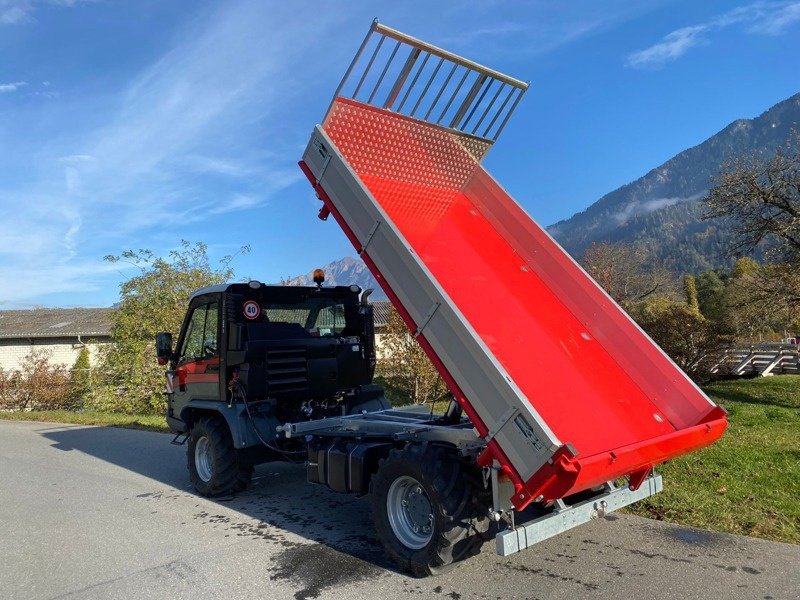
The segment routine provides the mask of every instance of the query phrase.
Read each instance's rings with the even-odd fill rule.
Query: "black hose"
[[[229,388],[234,399],[238,398],[243,402],[248,418],[257,437],[261,443],[268,449],[281,455],[288,461],[294,463],[301,463],[305,460],[300,460],[290,455],[298,455],[307,456],[307,451],[297,451],[283,450],[267,442],[261,435],[255,423],[249,408],[249,404],[246,399],[246,394],[242,384],[238,379],[231,382]]]

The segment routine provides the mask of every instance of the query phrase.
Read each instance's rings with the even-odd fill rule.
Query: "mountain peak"
[[[370,299],[375,300],[386,300],[387,297],[362,260],[351,256],[347,256],[331,262],[321,268],[325,273],[325,286],[347,286],[355,284],[364,289],[372,288],[374,292]],[[299,285],[308,286],[313,285],[313,276],[314,268],[305,274],[290,278],[285,284],[290,285]]]

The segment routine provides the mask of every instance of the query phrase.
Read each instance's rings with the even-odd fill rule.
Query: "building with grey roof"
[[[102,347],[113,342],[112,331],[112,308],[78,308],[64,309],[56,309],[0,310],[0,369],[13,370],[20,368],[21,360],[33,351],[43,350],[47,352],[52,364],[61,364],[72,367],[82,347],[89,348],[91,363],[96,363]]]

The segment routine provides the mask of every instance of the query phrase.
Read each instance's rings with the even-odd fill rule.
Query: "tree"
[[[586,270],[609,295],[624,308],[628,309],[634,304],[654,294],[668,294],[674,291],[674,277],[665,269],[654,261],[643,248],[624,244],[614,244],[604,243],[593,243],[585,252],[582,263]]]
[[[72,378],[72,390],[73,402],[76,407],[82,407],[91,396],[93,390],[90,357],[88,349],[85,345],[80,351],[72,368],[71,376]]]
[[[701,383],[711,379],[710,369],[722,354],[722,350],[732,340],[727,336],[718,333],[713,323],[686,304],[662,297],[653,297],[639,304],[633,312],[633,316],[642,327],[682,370],[695,380]]]
[[[118,256],[107,256],[106,260],[113,263],[126,262],[135,266],[139,273],[120,284],[120,306],[113,316],[113,335],[116,343],[105,355],[103,370],[104,382],[97,400],[100,408],[130,413],[163,411],[163,367],[159,367],[155,359],[154,338],[158,331],[179,332],[189,296],[198,288],[231,280],[234,274],[231,266],[232,256],[225,257],[216,269],[209,264],[206,244],[182,240],[179,249],[170,251],[166,258],[158,257],[150,250],[127,251]],[[238,252],[244,254],[250,250],[245,246]]]
[[[719,272],[713,270],[701,272],[696,278],[696,284],[700,313],[708,319],[722,327],[727,327],[727,318],[725,300],[725,293],[726,287],[724,279],[720,276],[720,272],[725,275],[724,269]]]
[[[684,294],[685,294],[687,304],[692,311],[699,314],[700,312],[697,286],[695,277],[691,275],[685,275],[683,279]]]
[[[800,136],[795,132],[793,138],[770,159],[753,156],[725,163],[713,186],[703,201],[707,209],[704,219],[727,218],[732,221],[734,235],[729,245],[728,252],[732,257],[751,253],[758,247],[762,247],[769,262],[784,263],[797,267],[800,263]]]
[[[405,400],[418,404],[435,402],[449,397],[449,391],[446,385],[418,342],[411,334],[397,311],[392,308],[387,326],[382,334],[381,357],[378,361],[378,369],[390,392],[394,391]]]

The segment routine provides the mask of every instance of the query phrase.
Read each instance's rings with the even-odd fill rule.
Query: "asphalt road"
[[[191,493],[185,467],[185,448],[170,445],[168,435],[128,430],[0,421],[0,599],[10,599],[223,598],[227,599],[396,598],[414,596],[444,600],[532,598],[545,599],[615,598],[800,599],[800,547],[680,527],[625,515],[594,522],[509,558],[497,557],[489,543],[480,554],[444,576],[420,580],[399,574],[386,561],[369,525],[366,502],[305,483],[304,468],[294,465],[265,465],[258,468],[252,490],[238,496],[210,501]]]

